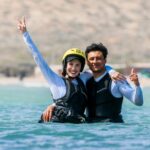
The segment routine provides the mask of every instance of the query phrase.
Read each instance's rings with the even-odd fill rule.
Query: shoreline
[[[8,86],[6,85],[10,86],[8,85],[12,86],[15,85],[19,86],[32,87],[48,87],[48,85],[45,79],[41,77],[37,77],[39,78],[33,76],[31,77],[26,77],[22,80],[21,80],[17,77],[0,77],[0,86]]]
[[[0,86],[7,85],[11,85],[11,86],[15,85],[19,85],[29,87],[48,87],[48,85],[46,81],[43,76],[35,77],[37,76],[32,76],[30,77],[26,77],[22,80],[21,80],[17,77],[0,77]],[[139,75],[139,78],[140,84],[142,88],[149,87],[150,87],[150,78],[143,77]]]

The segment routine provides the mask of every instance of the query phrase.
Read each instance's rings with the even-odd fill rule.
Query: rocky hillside
[[[101,42],[108,47],[109,53],[108,62],[113,63],[125,63],[130,64],[134,62],[150,62],[150,28],[150,1],[146,0],[97,0],[88,0],[84,1],[80,0],[77,1],[73,0],[63,0],[59,1],[45,0],[41,1],[41,0],[24,1],[20,0],[0,0],[0,53],[1,51],[0,60],[0,70],[4,70],[6,68],[15,68],[17,69],[23,66],[22,68],[30,67],[34,65],[34,62],[27,50],[27,48],[22,40],[22,36],[17,29],[17,20],[23,16],[27,17],[27,22],[28,30],[32,36],[38,47],[46,59],[50,63],[60,63],[61,57],[64,51],[72,47],[77,47],[85,49],[85,47],[93,42]]]

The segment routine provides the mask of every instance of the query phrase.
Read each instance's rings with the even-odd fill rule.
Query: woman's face
[[[66,72],[69,77],[74,78],[78,76],[80,72],[81,68],[81,62],[79,60],[75,59],[71,61],[70,61],[67,63]]]

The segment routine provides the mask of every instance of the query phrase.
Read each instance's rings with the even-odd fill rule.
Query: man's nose
[[[97,61],[97,59],[95,57],[93,60],[93,63],[96,63]]]

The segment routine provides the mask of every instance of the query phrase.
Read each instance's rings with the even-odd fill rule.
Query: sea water
[[[106,150],[143,150],[149,150],[150,148],[150,88],[143,88],[144,96],[144,105],[139,107],[132,104],[132,103],[125,99],[123,105],[122,114],[126,123],[100,123],[82,124],[60,123],[38,123],[38,121],[42,112],[51,102],[51,95],[48,88],[44,87],[37,87],[11,86],[0,86],[0,150],[39,150],[56,149],[64,150],[68,149],[75,150],[95,150],[99,149]]]

